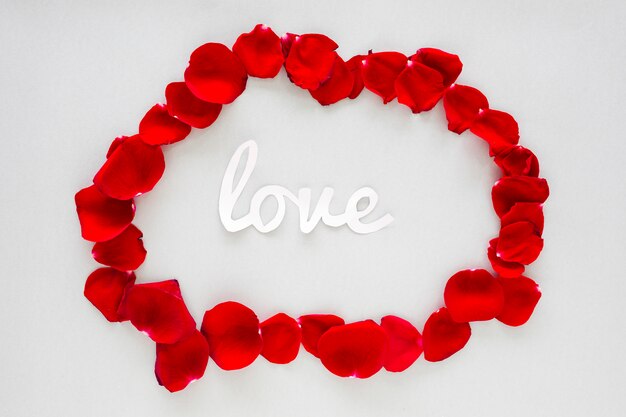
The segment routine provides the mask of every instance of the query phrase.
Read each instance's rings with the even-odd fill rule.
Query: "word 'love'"
[[[260,233],[268,233],[279,227],[285,216],[287,199],[293,202],[298,209],[300,229],[304,233],[310,233],[317,225],[321,221],[328,226],[335,227],[346,225],[353,231],[360,234],[366,234],[378,231],[391,223],[394,219],[389,213],[376,220],[368,223],[363,223],[361,219],[371,213],[375,208],[378,201],[378,195],[371,187],[362,187],[352,194],[347,202],[345,212],[340,214],[330,214],[329,207],[335,191],[332,187],[325,187],[311,214],[311,188],[299,188],[297,196],[284,187],[277,185],[268,185],[259,189],[251,198],[249,213],[238,219],[233,219],[232,212],[247,183],[255,168],[258,154],[258,146],[255,141],[251,140],[242,144],[233,155],[225,171],[221,187],[219,201],[219,211],[221,222],[230,233],[240,231],[250,226],[254,226]],[[263,222],[260,212],[263,202],[271,196],[277,201],[276,213],[267,223]],[[247,150],[248,154],[247,161],[240,179],[235,186],[235,178],[242,156]],[[367,204],[363,209],[358,209],[359,201],[367,199]]]

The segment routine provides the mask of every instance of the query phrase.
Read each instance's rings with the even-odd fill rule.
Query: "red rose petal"
[[[187,137],[191,130],[191,127],[185,123],[170,115],[165,105],[161,104],[157,104],[148,111],[139,124],[139,135],[144,142],[150,145],[161,145],[174,143],[182,140]]]
[[[402,372],[413,364],[423,352],[422,341],[422,337],[418,330],[409,322],[401,318],[394,316],[386,316],[381,319],[381,326],[387,334],[388,338],[388,348],[384,363],[384,368],[390,372]]]
[[[364,85],[361,70],[363,63],[364,58],[365,60],[366,55],[356,55],[347,61],[346,64],[351,73],[353,77],[353,86],[351,91],[348,97],[351,99],[354,99],[359,96],[363,89]]]
[[[471,127],[481,110],[485,110],[489,108],[489,104],[487,98],[478,90],[472,87],[456,84],[451,86],[445,91],[443,101],[445,111],[448,122],[448,129],[453,132],[460,134]]]
[[[335,326],[344,325],[345,321],[341,318],[337,316],[328,314],[313,314],[299,317],[297,321],[300,324],[302,336],[302,344],[305,349],[314,356],[318,357],[318,343],[320,338],[326,331]]]
[[[245,89],[248,76],[245,68],[238,57],[224,45],[219,43],[207,43],[196,49],[191,55],[189,65],[183,75],[187,86],[194,95],[200,99],[211,103],[226,104],[232,103]]]
[[[490,245],[488,249],[488,257],[490,261],[495,272],[500,276],[510,278],[517,277],[524,273],[525,269],[525,265],[515,262],[508,262],[503,260],[497,256],[496,250],[499,238],[494,238],[489,243]]]
[[[443,83],[446,87],[452,84],[458,77],[461,72],[463,66],[458,56],[435,48],[421,48],[412,56],[408,58],[413,62],[423,64],[439,72],[443,79]]]
[[[535,225],[529,222],[523,221],[510,224],[501,229],[496,250],[498,257],[508,262],[518,262],[522,264],[527,265],[535,261],[543,248],[543,240],[537,233]]]
[[[325,81],[316,89],[310,91],[311,96],[317,100],[322,105],[330,105],[348,97],[352,91],[354,83],[353,75],[346,64],[341,57],[337,56],[331,74],[330,78]]]
[[[201,100],[192,93],[184,82],[172,82],[166,88],[165,93],[167,104],[167,109],[170,115],[195,128],[203,129],[214,123],[220,113],[222,108],[222,104],[211,103]]]
[[[269,362],[280,364],[286,364],[294,360],[297,356],[299,351],[301,340],[301,333],[300,328],[296,320],[283,313],[279,313],[261,323],[260,327],[263,344],[261,355],[266,358]]]
[[[76,209],[81,227],[81,234],[84,239],[95,242],[108,240],[120,234],[133,221],[135,210],[135,206],[133,200],[119,200],[113,199],[101,193],[96,186],[92,185],[79,191],[75,196]]]
[[[387,346],[387,334],[380,326],[371,320],[348,324],[332,327],[321,336],[318,345],[319,358],[324,366],[333,374],[344,377],[369,378],[383,367]]]
[[[533,312],[536,305],[541,297],[541,292],[539,286],[531,279],[524,276],[516,278],[500,278],[498,279],[504,290],[504,295],[505,301],[503,310],[497,317],[498,320],[507,325],[512,326],[519,326],[527,322]]]
[[[411,109],[414,114],[432,109],[441,98],[445,89],[442,80],[441,74],[435,70],[420,63],[409,62],[408,66],[397,76],[395,83],[395,88],[398,98],[398,102],[407,106]]]
[[[539,174],[539,165],[537,157],[528,149],[518,145],[497,155],[494,160],[497,165],[502,169],[504,175],[508,176],[515,175],[537,177]]]
[[[108,159],[118,147],[121,143],[125,142],[128,137],[129,136],[119,136],[114,139],[110,145],[110,146],[107,152],[106,157]]]
[[[284,61],[282,50],[281,39],[268,27],[259,23],[251,32],[240,35],[233,46],[233,51],[240,59],[250,76],[262,78],[273,78],[278,74]]]
[[[455,321],[461,323],[475,321],[482,321],[494,319],[501,312],[504,300],[503,291],[499,283],[488,271],[481,269],[476,270],[463,270],[453,275],[447,282],[444,292],[444,299],[451,318]]]
[[[127,319],[118,313],[119,305],[127,289],[131,287],[135,281],[135,273],[121,271],[111,268],[99,268],[91,273],[87,279],[84,290],[84,295],[105,317],[109,322],[119,322]]]
[[[545,202],[549,195],[549,190],[548,185],[545,179],[523,176],[510,176],[504,177],[497,181],[492,189],[492,199],[495,211],[501,219],[516,203],[524,202],[535,203],[541,204]]]
[[[109,266],[122,271],[131,271],[137,269],[143,262],[146,256],[146,252],[142,240],[143,234],[138,228],[131,224],[120,234],[114,238],[107,241],[99,242],[95,243],[92,252],[94,259],[101,264]]]
[[[182,390],[192,382],[199,379],[203,376],[208,363],[209,353],[209,347],[207,341],[201,333],[197,330],[189,335],[172,344],[167,344],[157,343],[156,348],[156,354],[155,373],[158,383],[166,388],[169,392],[176,392]]]
[[[519,142],[519,128],[517,122],[510,114],[496,110],[488,109],[480,112],[478,116],[474,121],[470,129],[472,133],[486,141],[490,145],[490,155],[496,155],[511,148]]]
[[[211,357],[219,367],[225,370],[234,370],[243,368],[251,364],[259,355],[262,349],[262,340],[260,335],[259,320],[253,311],[244,305],[230,301],[219,304],[205,312],[201,329],[209,344],[211,351]]]
[[[471,329],[469,323],[458,323],[453,321],[448,310],[444,307],[431,314],[425,325],[423,333],[423,339],[424,357],[426,361],[434,362],[441,361],[453,355],[465,346],[471,335]]]
[[[325,81],[329,78],[332,69],[337,55],[335,51],[338,46],[334,41],[324,35],[318,34],[305,34],[297,37],[292,41],[289,52],[285,62],[285,67],[291,81],[298,86],[304,89],[311,90],[315,90]]]
[[[524,221],[532,223],[535,227],[535,231],[540,237],[543,232],[544,222],[543,208],[541,204],[533,203],[517,203],[502,217],[501,222],[502,226],[507,226],[514,223]]]
[[[137,196],[150,191],[160,179],[165,169],[164,157],[161,148],[145,144],[138,136],[133,136],[120,143],[95,176],[93,181],[101,192],[113,198],[121,200],[129,200]]]
[[[295,40],[299,35],[291,33],[286,33],[281,38],[280,37],[283,56],[286,59],[289,54],[292,45]]]
[[[385,104],[393,100],[396,96],[395,82],[400,73],[407,67],[408,59],[405,55],[398,52],[379,52],[377,53],[371,53],[364,59],[362,67],[362,75],[364,84],[367,89],[380,96]]]
[[[196,324],[189,312],[182,298],[177,280],[164,281],[142,284],[137,284],[128,289],[119,311],[125,317],[140,331],[144,333],[157,343],[172,344],[193,333],[196,329]]]

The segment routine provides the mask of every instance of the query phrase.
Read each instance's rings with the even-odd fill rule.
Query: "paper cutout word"
[[[331,227],[339,227],[346,225],[354,232],[360,234],[367,234],[375,232],[387,226],[393,221],[393,217],[388,213],[378,219],[368,223],[363,223],[361,219],[371,213],[375,208],[378,201],[378,195],[371,187],[363,187],[354,192],[348,200],[344,213],[336,215],[330,213],[329,208],[334,192],[333,187],[325,187],[311,215],[311,188],[301,188],[296,195],[280,185],[267,185],[259,189],[251,199],[249,213],[238,219],[233,219],[232,212],[247,183],[255,168],[258,154],[258,146],[255,141],[249,140],[241,145],[234,153],[226,169],[221,186],[219,201],[219,212],[221,221],[228,232],[237,232],[253,225],[260,233],[268,233],[279,227],[283,220],[286,212],[286,199],[290,200],[297,206],[300,217],[299,223],[301,232],[309,234],[315,228],[320,221]],[[262,220],[260,211],[263,202],[271,196],[277,201],[277,208],[273,218],[266,223]],[[248,156],[240,180],[235,185],[235,176],[243,155],[247,150]],[[367,206],[359,210],[358,205],[361,200],[367,200]]]

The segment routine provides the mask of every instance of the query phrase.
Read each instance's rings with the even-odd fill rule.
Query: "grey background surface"
[[[2,292],[0,307],[0,416],[333,416],[622,416],[625,411],[624,320],[626,225],[624,113],[626,48],[623,1],[465,1],[165,2],[1,1],[0,6],[0,179],[0,240]],[[90,182],[114,136],[134,133],[145,110],[162,99],[165,84],[181,79],[190,52],[206,41],[233,43],[239,33],[246,32],[261,21],[279,32],[321,32],[337,40],[344,58],[372,49],[411,52],[428,45],[460,54],[465,66],[458,83],[474,85],[489,97],[492,107],[512,113],[521,125],[522,143],[535,151],[553,192],[546,206],[545,251],[527,273],[541,284],[544,295],[530,323],[515,330],[495,323],[476,323],[468,348],[441,364],[418,363],[402,374],[381,373],[366,381],[338,379],[305,352],[289,366],[274,366],[261,359],[245,370],[224,373],[211,362],[204,378],[175,396],[157,386],[153,373],[154,345],[129,325],[109,325],[82,295],[84,279],[98,265],[89,257],[90,245],[81,240],[72,195]],[[396,313],[421,327],[430,312],[439,306],[446,278],[461,268],[488,266],[484,247],[498,231],[488,192],[498,173],[487,156],[487,147],[473,136],[447,133],[442,106],[418,117],[396,102],[385,106],[370,93],[325,109],[289,82],[283,71],[275,80],[251,79],[244,95],[225,110],[214,126],[166,149],[166,176],[153,192],[139,199],[136,223],[144,232],[149,256],[137,275],[144,281],[178,278],[195,319],[215,304],[232,298],[251,306],[263,320],[280,310],[292,315],[332,311],[351,321]],[[222,228],[217,214],[217,195],[225,166],[237,146],[250,138],[259,143],[259,162],[244,196],[244,204],[262,184],[281,184],[293,191],[308,185],[318,194],[324,186],[335,186],[337,210],[359,186],[372,186],[381,197],[376,214],[391,213],[396,221],[388,228],[367,236],[321,226],[308,236],[298,231],[295,207],[289,207],[283,226],[267,236],[250,229],[233,235]]]

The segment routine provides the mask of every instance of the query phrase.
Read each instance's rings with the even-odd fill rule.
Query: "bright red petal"
[[[316,34],[305,34],[300,36],[296,36],[291,43],[289,53],[285,62],[285,67],[291,81],[298,86],[304,89],[311,90],[315,90],[325,81],[329,78],[332,69],[337,55],[335,51],[338,46],[334,41],[324,35]]]
[[[344,61],[337,55],[330,78],[325,81],[316,89],[310,91],[311,96],[317,100],[321,105],[330,105],[348,97],[352,91],[354,82],[353,75]]]
[[[488,271],[481,269],[476,270],[464,270],[455,274],[448,280],[444,292],[444,299],[451,318],[455,321],[461,323],[475,321],[482,321],[494,319],[501,312],[504,300],[503,291],[499,283]]]
[[[490,154],[495,155],[508,150],[519,142],[519,128],[517,123],[511,115],[501,111],[488,109],[480,112],[478,116],[474,121],[470,129],[472,133],[486,141],[490,147]]]
[[[387,334],[388,338],[388,348],[384,363],[384,368],[390,372],[402,372],[413,364],[423,352],[422,341],[422,337],[418,330],[409,322],[401,318],[394,316],[386,316],[381,319],[381,326]]]
[[[543,240],[537,233],[535,225],[529,222],[521,221],[504,226],[500,231],[499,239],[496,250],[498,257],[508,262],[516,262],[527,265],[535,261],[543,248]]]
[[[165,165],[163,153],[160,147],[148,145],[137,136],[133,136],[119,144],[98,172],[94,178],[94,183],[102,193],[119,200],[129,200],[137,196],[150,191],[160,179],[165,169]]]
[[[191,55],[189,65],[186,70],[184,76],[187,86],[195,96],[202,100],[212,103],[225,104],[232,103],[245,89],[248,76],[245,68],[238,57],[224,45],[219,43],[207,43],[196,49]]]
[[[489,108],[489,104],[487,98],[478,90],[472,87],[456,84],[449,87],[444,94],[443,102],[447,120],[448,120],[448,129],[453,132],[460,134],[471,127],[481,110],[485,110]]]
[[[395,82],[400,73],[407,67],[408,59],[405,55],[398,52],[378,52],[367,55],[363,62],[362,69],[362,75],[365,88],[380,96],[385,104],[393,100],[396,96]]]
[[[409,59],[414,62],[423,64],[439,72],[443,79],[443,83],[446,87],[452,84],[458,77],[461,72],[463,66],[458,56],[435,48],[421,48],[412,56]]]
[[[174,143],[182,140],[187,137],[191,130],[191,127],[185,123],[170,115],[165,105],[161,104],[157,104],[148,111],[139,124],[139,135],[144,142],[150,145],[161,145]]]
[[[544,222],[543,208],[541,204],[533,203],[517,203],[501,218],[501,223],[503,227],[518,222],[524,221],[532,223],[535,227],[535,231],[540,237],[543,232]]]
[[[203,376],[208,363],[209,353],[209,347],[207,341],[201,333],[197,330],[173,344],[167,344],[157,343],[156,348],[156,353],[155,374],[159,384],[163,386],[170,392],[176,392],[183,389],[193,382],[199,379]]]
[[[269,362],[280,364],[285,364],[294,360],[298,354],[301,341],[301,330],[296,320],[283,313],[279,313],[261,323],[260,327],[263,344],[261,355],[266,358]]]
[[[119,322],[127,319],[118,313],[119,306],[126,290],[134,284],[136,275],[132,272],[119,271],[112,268],[100,268],[91,273],[87,279],[84,290],[85,297],[111,322]]]
[[[289,54],[292,45],[295,40],[299,35],[292,33],[286,33],[281,38],[280,37],[283,56],[286,59]]]
[[[214,123],[220,113],[222,108],[222,104],[211,103],[201,100],[192,93],[184,82],[172,82],[166,87],[165,94],[167,102],[167,109],[170,115],[195,128],[203,129]]]
[[[111,240],[95,243],[92,252],[94,259],[101,264],[109,266],[122,271],[131,271],[137,269],[143,262],[146,256],[146,252],[142,240],[143,234],[138,228],[131,224],[120,234]]]
[[[95,242],[108,240],[120,234],[133,221],[135,210],[135,206],[133,200],[125,200],[125,201],[113,199],[101,193],[96,186],[93,185],[79,191],[75,196],[76,209],[81,227],[81,233],[84,239]]]
[[[119,136],[114,139],[110,145],[110,146],[107,152],[106,156],[107,160],[114,152],[118,147],[121,144],[126,141],[129,137],[127,136]]]
[[[353,86],[351,91],[348,97],[351,99],[354,99],[359,96],[362,91],[364,87],[363,79],[361,71],[362,65],[366,55],[356,55],[346,62],[346,64],[351,73],[353,77]]]
[[[432,109],[442,97],[445,88],[442,82],[441,74],[435,70],[420,63],[409,62],[408,66],[397,76],[395,83],[395,88],[399,102],[409,107],[413,113],[418,113]]]
[[[518,145],[497,155],[494,160],[497,165],[502,169],[504,175],[507,176],[515,175],[537,177],[539,174],[539,165],[537,157],[528,149]]]
[[[541,296],[541,292],[539,286],[531,279],[524,276],[516,278],[500,278],[498,279],[504,290],[505,301],[503,310],[497,318],[501,322],[510,326],[519,326],[527,322],[533,312],[535,307]]]
[[[298,318],[298,323],[300,324],[302,335],[302,344],[305,349],[314,356],[318,357],[318,343],[321,336],[328,330],[333,327],[345,324],[345,321],[341,318],[334,315],[313,314],[311,315],[305,315]]]
[[[128,290],[119,310],[122,315],[128,318],[137,329],[147,335],[154,341],[158,343],[172,344],[193,333],[196,329],[196,324],[189,312],[182,298],[177,280],[164,281],[135,285]]]
[[[495,211],[501,219],[516,203],[524,202],[535,203],[541,204],[545,202],[549,195],[549,190],[548,185],[545,179],[523,176],[510,176],[504,177],[497,181],[492,189],[492,199]]]
[[[471,335],[471,329],[469,323],[458,323],[453,321],[448,310],[444,307],[433,313],[426,322],[423,333],[424,358],[428,361],[433,362],[441,361],[453,355],[465,346]]]
[[[333,374],[344,377],[368,378],[378,372],[383,366],[387,347],[387,333],[377,324],[373,320],[369,320],[333,327],[323,334],[319,341],[318,347],[319,357],[323,365]]]
[[[525,265],[515,262],[507,262],[498,257],[496,250],[499,238],[494,238],[489,243],[490,245],[488,249],[488,257],[495,272],[502,277],[506,277],[510,278],[517,277],[524,273],[525,269]]]
[[[233,51],[240,59],[250,76],[262,78],[273,78],[278,74],[284,61],[282,50],[281,39],[268,27],[259,23],[251,32],[240,35],[233,46]]]
[[[243,368],[251,364],[258,356],[262,349],[262,340],[260,335],[259,320],[253,311],[244,305],[230,301],[219,304],[205,312],[201,329],[209,344],[211,351],[211,357],[219,367],[225,370],[234,370]]]

